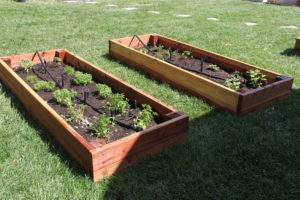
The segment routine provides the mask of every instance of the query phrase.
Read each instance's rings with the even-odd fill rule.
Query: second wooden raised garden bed
[[[64,49],[47,51],[3,57],[0,58],[0,79],[19,99],[27,110],[45,126],[71,156],[90,173],[94,181],[99,181],[104,177],[129,166],[146,157],[157,153],[179,142],[186,140],[188,128],[188,116],[179,112],[171,107],[146,94],[138,89],[117,78],[85,60]],[[64,103],[60,103],[59,96],[56,92],[64,90],[63,87],[69,91],[73,90],[75,95],[71,101],[65,96],[60,96]],[[98,92],[96,84],[110,86],[109,96],[103,97],[104,91]],[[109,135],[103,138],[95,137],[95,130],[102,133],[106,133],[103,129],[108,130]],[[115,97],[121,97],[123,104],[113,107]],[[83,83],[86,79],[90,83],[78,84],[79,79],[76,75],[81,76]],[[147,118],[145,127],[138,123]],[[152,109],[150,118],[145,109]],[[103,122],[95,126],[91,124],[99,121]],[[74,74],[71,70],[76,70],[78,74]],[[109,121],[102,120],[99,116],[103,117]],[[65,91],[59,95],[66,95]],[[117,109],[123,108],[124,112]],[[156,117],[152,112],[156,111]]]
[[[230,58],[181,42],[156,34],[150,34],[109,40],[109,55],[118,59],[129,65],[142,70],[154,77],[168,83],[173,86],[205,99],[210,103],[236,114],[244,115],[258,110],[281,99],[288,97],[291,91],[293,79],[289,77],[255,66]],[[257,77],[261,77],[259,81],[254,82]],[[250,79],[251,75],[255,78]]]

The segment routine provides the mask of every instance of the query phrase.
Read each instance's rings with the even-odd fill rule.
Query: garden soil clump
[[[106,103],[111,101],[109,97],[105,98],[101,98],[98,94],[96,84],[100,82],[93,80],[93,82],[86,85],[77,85],[73,83],[74,75],[63,75],[66,64],[62,63],[57,64],[56,62],[50,62],[46,65],[48,70],[59,84],[63,83],[62,82],[62,78],[63,76],[64,88],[69,90],[73,90],[77,92],[77,96],[81,99],[76,98],[73,99],[73,102],[77,104],[83,104],[82,99],[84,99],[84,93],[88,91],[86,101],[90,105],[86,105],[84,112],[84,118],[77,123],[69,123],[79,134],[89,142],[96,140],[101,141],[101,139],[103,143],[108,143],[114,141],[132,134],[138,131],[121,125],[115,123],[109,127],[109,135],[107,138],[103,139],[98,138],[93,135],[90,129],[90,127],[94,121],[95,117],[97,117],[101,114],[92,108],[94,107],[100,110],[109,116],[111,115],[111,111],[105,107]],[[40,80],[49,81],[54,81],[51,77],[45,70],[41,64],[37,64],[32,69],[27,72],[22,69],[16,69],[15,71],[32,89],[34,84],[28,82],[26,79],[29,75],[36,75]],[[133,121],[138,115],[142,110],[140,105],[136,105],[136,103],[129,101],[128,105],[126,106],[126,110],[123,114],[115,115],[115,119],[124,123],[127,124],[133,125]],[[58,114],[64,117],[69,113],[66,106],[58,103],[54,100],[52,92],[61,89],[57,84],[56,84],[55,88],[51,92],[43,91],[36,91]],[[148,128],[157,124],[161,122],[157,116],[149,124]]]

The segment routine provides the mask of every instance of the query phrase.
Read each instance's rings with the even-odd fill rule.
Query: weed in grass
[[[220,70],[220,67],[216,66],[218,65],[211,64],[206,68],[212,71],[216,71],[215,72]]]
[[[22,59],[20,63],[18,68],[23,69],[27,72],[32,69],[33,69],[33,68],[35,65],[36,64],[32,61],[24,59]]]
[[[138,114],[137,118],[134,119],[134,125],[137,129],[138,128],[142,130],[145,130],[148,126],[151,121],[152,119],[153,121],[154,116],[157,116],[158,114],[152,110],[150,106],[146,104],[142,104],[142,106],[143,110]]]
[[[72,90],[70,90],[70,91],[64,88],[64,89],[57,90],[52,93],[53,96],[55,101],[62,104],[66,105],[68,107],[72,106],[72,100],[77,94],[77,92]]]
[[[129,99],[125,98],[124,94],[118,93],[111,95],[110,98],[110,102],[107,102],[107,103],[106,107],[111,111],[113,112],[124,113],[127,105],[128,105],[128,100]]]
[[[98,137],[105,138],[107,138],[109,133],[109,125],[112,124],[112,117],[109,117],[104,114],[101,114],[99,117],[95,118],[95,122],[93,124],[90,128],[90,129],[92,132],[92,134]]]
[[[260,87],[267,83],[266,75],[262,74],[260,70],[256,69],[255,70],[251,70],[247,71],[247,74],[249,74],[249,85],[254,88]]]
[[[112,89],[108,86],[104,84],[96,84],[97,90],[100,97],[105,98],[110,97],[113,93],[112,94]]]
[[[30,75],[26,77],[26,81],[28,81],[29,83],[33,83],[32,84],[37,82],[38,81],[38,77],[35,75]]]
[[[92,75],[87,73],[83,73],[83,72],[78,71],[76,72],[75,73],[75,78],[73,80],[76,85],[86,85],[92,82]]]
[[[36,91],[44,90],[45,91],[52,91],[54,88],[56,84],[54,83],[56,82],[50,81],[40,81],[36,82],[33,86]]]
[[[74,68],[70,66],[66,66],[64,69],[64,73],[65,75],[69,75],[74,74],[75,70]]]

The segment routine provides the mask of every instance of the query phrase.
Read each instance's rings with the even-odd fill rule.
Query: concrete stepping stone
[[[160,12],[158,11],[148,11],[148,13],[156,14],[160,14]]]
[[[176,15],[176,17],[190,17],[190,15],[188,14],[180,14]]]
[[[245,22],[244,24],[248,26],[253,26],[257,25],[257,23],[251,22]]]
[[[123,10],[128,11],[137,10],[139,8],[122,8]]]
[[[219,21],[219,19],[218,18],[210,17],[211,18],[207,18],[207,20],[215,21]]]
[[[289,26],[281,26],[278,28],[283,29],[300,29],[296,26],[292,25],[287,25]]]

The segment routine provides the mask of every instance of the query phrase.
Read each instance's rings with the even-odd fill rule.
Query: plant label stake
[[[87,99],[89,95],[89,91],[85,91],[84,94],[84,101],[86,104],[87,100]]]

